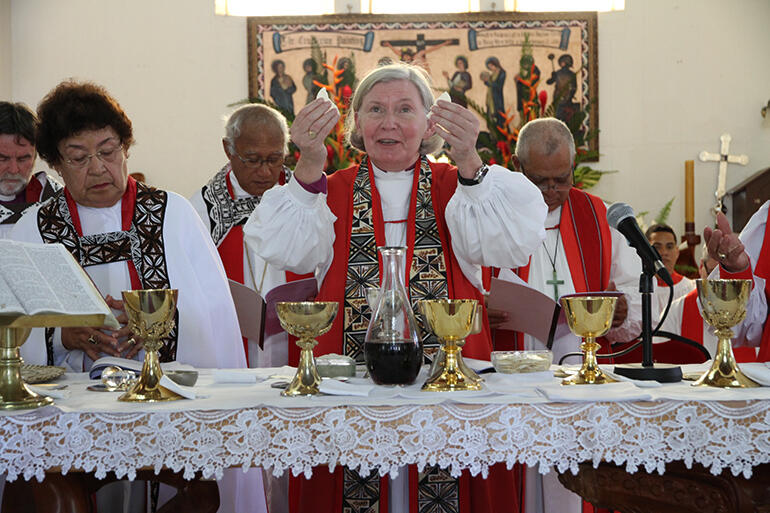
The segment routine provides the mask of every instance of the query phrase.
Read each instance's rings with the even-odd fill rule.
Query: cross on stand
[[[546,283],[548,285],[553,285],[554,289],[554,301],[558,302],[559,298],[558,286],[565,284],[564,280],[559,280],[555,269],[554,268],[551,280],[547,280]]]
[[[722,211],[722,200],[726,192],[726,175],[728,163],[747,165],[749,161],[748,155],[729,155],[729,147],[732,137],[726,133],[720,137],[721,143],[721,148],[719,154],[712,153],[705,151],[700,152],[699,159],[704,162],[711,161],[719,162],[718,184],[715,193],[716,202],[713,208],[713,212],[715,216]]]

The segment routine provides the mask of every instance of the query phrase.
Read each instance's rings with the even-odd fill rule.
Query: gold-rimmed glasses
[[[114,163],[119,160],[119,159],[122,154],[122,144],[116,145],[118,146],[103,148],[94,153],[64,159],[65,163],[74,169],[81,169],[85,168],[89,165],[92,158],[96,157],[104,163]]]

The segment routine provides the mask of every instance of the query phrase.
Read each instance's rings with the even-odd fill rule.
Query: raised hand
[[[747,269],[750,265],[750,260],[746,252],[744,247],[737,234],[733,232],[725,215],[720,212],[717,216],[717,229],[706,227],[703,234],[709,256],[718,261],[723,268],[730,272],[739,272]]]
[[[305,184],[312,183],[321,178],[327,156],[327,152],[324,142],[326,138],[337,123],[340,117],[339,111],[334,103],[327,99],[317,98],[302,108],[295,118],[290,130],[291,139],[300,151],[300,156],[294,171],[295,177]]]
[[[431,109],[428,136],[438,134],[451,146],[450,155],[457,165],[459,173],[466,178],[473,178],[475,173],[482,164],[481,160],[476,150],[476,143],[479,132],[479,121],[475,114],[463,107],[454,103],[442,100],[438,100]]]

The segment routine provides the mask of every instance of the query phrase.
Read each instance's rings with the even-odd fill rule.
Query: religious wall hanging
[[[324,86],[341,105],[348,100],[361,77],[378,65],[401,61],[422,66],[431,77],[437,92],[447,90],[455,101],[475,111],[485,128],[478,145],[489,150],[488,159],[507,166],[520,127],[530,119],[552,115],[565,121],[572,131],[583,160],[598,160],[598,74],[596,13],[466,13],[435,15],[337,15],[306,17],[253,17],[248,19],[249,93],[252,101],[265,101],[275,105],[291,119]]]

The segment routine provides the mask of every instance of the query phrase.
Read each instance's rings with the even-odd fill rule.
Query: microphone
[[[658,253],[650,244],[648,240],[642,232],[635,218],[633,209],[627,203],[614,203],[608,208],[607,215],[607,220],[610,226],[614,228],[624,235],[630,246],[634,248],[641,259],[652,266],[655,272],[669,287],[673,287],[673,281],[668,271],[661,261]]]

